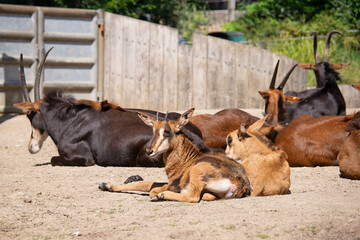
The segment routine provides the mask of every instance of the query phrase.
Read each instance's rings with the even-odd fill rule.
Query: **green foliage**
[[[239,31],[244,33],[247,40],[251,44],[265,48],[280,54],[288,56],[304,63],[314,63],[313,46],[313,38],[309,36],[312,31],[317,31],[319,35],[325,35],[330,31],[336,29],[345,35],[342,37],[334,36],[332,39],[329,58],[331,63],[343,63],[348,62],[352,64],[340,72],[344,84],[355,83],[360,83],[360,56],[359,52],[360,48],[360,36],[358,32],[355,34],[349,32],[349,30],[359,30],[360,18],[360,1],[356,0],[330,0],[326,1],[314,0],[292,0],[288,1],[282,0],[277,1],[273,0],[262,0],[245,6],[247,13],[236,21],[224,24],[225,31]],[[315,85],[315,78],[313,72],[308,70],[308,84],[312,86]],[[324,38],[319,37],[318,46],[320,53],[324,45]]]
[[[188,41],[191,41],[193,32],[195,32],[200,26],[205,25],[207,24],[209,20],[202,9],[199,10],[199,6],[195,4],[187,3],[183,1],[179,6],[176,12],[178,19],[177,28],[184,39]]]
[[[329,61],[331,63],[351,63],[350,67],[340,70],[338,70],[343,81],[342,84],[349,84],[360,83],[360,55],[358,54],[360,46],[355,44],[349,44],[349,42],[354,43],[355,37],[350,36],[346,37],[339,37],[334,35],[330,44]],[[281,41],[269,41],[265,43],[265,48],[268,48],[279,54],[288,56],[297,60],[303,63],[309,63],[314,64],[313,38],[296,39],[284,39]],[[313,71],[308,71],[308,86],[316,86],[316,81]],[[318,50],[321,57],[325,43],[325,39],[321,37],[318,41]]]

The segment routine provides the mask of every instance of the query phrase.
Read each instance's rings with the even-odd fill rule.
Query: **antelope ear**
[[[285,102],[288,103],[292,104],[297,102],[301,100],[301,98],[293,96],[285,96]]]
[[[360,84],[356,84],[358,85],[352,85],[352,87],[353,87],[360,92]]]
[[[257,131],[264,125],[265,121],[268,116],[267,114],[266,116],[260,119],[251,125],[248,130],[249,132],[253,132]]]
[[[192,108],[188,110],[181,115],[177,121],[176,128],[175,130],[178,131],[180,131],[181,128],[188,123],[190,119],[194,112],[195,108]]]
[[[261,95],[263,99],[265,99],[269,98],[269,93],[264,91],[258,91],[260,95]]]
[[[153,127],[156,120],[154,119],[156,118],[153,118],[146,114],[145,113],[137,112],[137,114],[142,121],[147,125],[151,127]]]
[[[311,64],[307,64],[301,63],[299,64],[298,65],[298,66],[304,69],[309,70],[313,70],[317,71],[318,70],[317,67]]]
[[[244,134],[245,134],[248,129],[250,125],[250,119],[248,119],[244,122],[242,122],[239,128],[238,132],[238,136],[240,136]]]
[[[39,111],[40,109],[40,105],[41,101],[36,101],[38,102],[25,102],[14,104],[12,105],[15,107],[21,109],[25,111]]]
[[[331,64],[331,67],[334,69],[342,69],[347,67],[351,64],[349,63],[338,63],[334,64]]]

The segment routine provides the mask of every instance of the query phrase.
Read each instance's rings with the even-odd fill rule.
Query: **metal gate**
[[[0,4],[0,49],[1,53],[0,64],[0,112],[14,112],[18,111],[10,104],[22,101],[19,67],[19,54],[23,52],[25,72],[28,87],[32,96],[34,82],[36,70],[46,50],[55,47],[49,55],[45,64],[42,80],[42,86],[45,91],[49,89],[58,89],[70,92],[76,97],[97,100],[102,100],[102,94],[97,94],[102,91],[102,78],[102,61],[102,46],[103,12],[99,10],[87,10],[24,6]]]

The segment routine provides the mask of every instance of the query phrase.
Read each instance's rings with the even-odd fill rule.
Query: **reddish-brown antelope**
[[[106,191],[122,192],[123,191],[135,191],[150,192],[150,196],[153,201],[164,200],[170,200],[184,202],[198,202],[201,200],[206,200],[211,201],[217,199],[238,198],[250,195],[250,184],[244,169],[241,164],[223,155],[200,152],[192,142],[183,134],[181,129],[188,122],[194,111],[193,108],[184,113],[175,121],[161,121],[143,113],[138,113],[139,116],[145,123],[153,128],[153,136],[146,150],[149,157],[155,157],[159,154],[163,153],[165,168],[169,183],[165,184],[150,182],[143,182],[132,184],[128,184],[118,185],[106,183],[102,183],[99,188]]]
[[[323,116],[315,118],[309,115],[300,116],[289,123],[287,127],[282,130],[277,136],[274,143],[288,154],[288,161],[291,167],[300,167],[331,166],[338,165],[337,156],[348,134],[344,131],[349,122],[355,117],[355,113],[350,115],[342,116]]]
[[[360,112],[358,112],[354,118],[347,126],[345,130],[349,135],[343,144],[339,153],[337,157],[339,164],[340,172],[342,176],[347,178],[356,180],[360,180]],[[360,84],[352,86],[360,92]]]
[[[227,137],[227,142],[226,155],[240,162],[245,170],[252,188],[251,196],[263,196],[283,194],[288,194],[290,186],[290,168],[287,160],[287,156],[285,152],[275,146],[276,145],[259,131],[263,127],[266,117],[265,117],[250,125],[250,122],[243,123],[238,130],[231,132]]]

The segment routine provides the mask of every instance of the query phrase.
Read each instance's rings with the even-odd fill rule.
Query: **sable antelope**
[[[192,117],[191,122],[201,130],[204,141],[207,146],[213,148],[219,148],[226,149],[226,137],[228,133],[237,129],[244,122],[250,119],[250,123],[256,122],[259,118],[251,115],[248,113],[238,109],[224,109],[213,115],[207,114],[202,114]],[[266,92],[258,91],[266,101],[265,108],[269,115],[266,124],[274,125],[276,130],[270,130],[267,136],[274,141],[276,134],[275,132],[281,129],[280,125],[276,126],[272,123],[279,121],[283,121],[283,109],[287,101],[292,103],[300,99],[296,97],[283,96],[282,99],[274,99],[274,102],[270,96],[272,91],[281,91],[292,72],[295,69],[296,65],[291,68],[282,81],[277,90],[273,88],[276,80],[279,63],[278,61],[273,74],[269,90]],[[282,101],[279,106],[277,101]]]
[[[297,66],[314,71],[316,78],[317,85],[315,89],[306,90],[301,92],[288,92],[284,94],[302,98],[300,102],[286,106],[287,112],[285,122],[288,123],[299,116],[306,115],[312,115],[313,117],[317,117],[327,115],[345,115],[346,111],[346,106],[345,101],[336,81],[342,81],[339,75],[334,69],[341,69],[349,66],[349,63],[332,64],[328,63],[329,46],[332,35],[336,33],[341,35],[340,32],[333,30],[327,34],[322,60],[320,60],[319,54],[317,48],[317,33],[312,31],[311,35],[314,35],[314,49],[315,65],[309,64],[300,64]]]
[[[349,123],[345,129],[349,134],[342,146],[337,158],[339,165],[341,176],[351,179],[360,180],[360,112],[357,113],[353,120]],[[360,91],[360,85],[353,85],[353,87]]]
[[[102,183],[99,188],[106,191],[122,192],[123,191],[135,191],[150,192],[151,201],[166,200],[170,200],[184,202],[199,202],[201,199],[211,201],[218,198],[221,199],[244,197],[250,194],[250,184],[243,167],[237,162],[222,155],[217,154],[203,153],[197,149],[195,145],[183,134],[182,129],[194,112],[193,108],[184,113],[175,121],[158,121],[152,117],[143,113],[138,113],[139,117],[148,125],[153,127],[153,136],[149,145],[146,150],[149,157],[155,157],[162,153],[164,158],[165,169],[168,179],[168,183],[140,182],[142,183],[118,185],[106,183]]]
[[[290,186],[290,168],[287,159],[286,153],[280,149],[270,140],[259,131],[263,127],[266,117],[264,117],[251,125],[247,122],[244,122],[239,129],[232,132],[227,136],[227,147],[225,152],[227,156],[236,160],[239,161],[244,168],[248,177],[253,190],[250,196],[264,196],[282,194],[288,194]]]
[[[152,137],[152,129],[142,121],[135,112],[125,110],[118,106],[105,102],[97,103],[92,101],[75,99],[71,96],[59,92],[53,91],[46,94],[44,99],[40,99],[39,82],[43,66],[50,49],[45,55],[38,69],[35,84],[35,102],[31,102],[26,86],[22,54],[20,57],[20,69],[23,93],[26,101],[13,105],[27,111],[27,116],[31,123],[32,127],[32,131],[28,148],[31,153],[35,153],[40,151],[42,144],[48,135],[52,138],[58,149],[59,155],[51,159],[51,165],[80,166],[90,166],[95,164],[103,166],[143,166],[160,167],[164,166],[161,155],[150,159],[145,152],[145,147]],[[201,138],[201,133],[193,124],[188,124],[183,129],[184,132],[203,152],[208,150]],[[181,114],[175,113],[168,113],[168,119],[176,119]],[[139,109],[136,111],[143,111],[154,115],[156,112],[149,110],[143,110]],[[164,114],[160,113],[157,118],[163,118]]]

